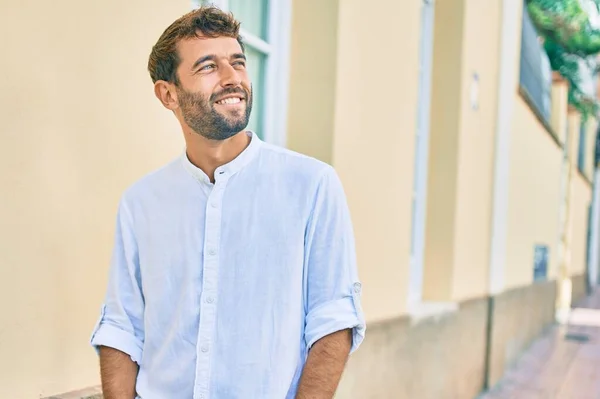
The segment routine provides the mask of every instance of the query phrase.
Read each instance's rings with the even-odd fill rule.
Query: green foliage
[[[598,72],[595,57],[600,51],[600,30],[595,27],[590,20],[590,16],[581,5],[580,0],[526,0],[527,8],[531,18],[539,33],[543,37],[545,50],[548,55],[552,69],[559,72],[570,83],[569,102],[581,112],[584,119],[591,115],[597,115],[600,109],[599,105],[592,93],[586,93],[581,81],[590,79]],[[596,10],[600,11],[600,0],[587,0],[596,7]]]
[[[584,57],[597,54],[600,50],[600,31],[592,26],[588,13],[582,8],[579,0],[527,0],[527,6],[529,13],[537,28],[542,35],[553,40],[561,45],[569,52]],[[598,7],[600,7],[600,0],[590,0]]]
[[[597,115],[600,110],[600,106],[596,100],[582,88],[582,76],[592,73],[596,74],[595,64],[589,65],[585,68],[581,65],[590,61],[572,53],[567,52],[562,46],[550,38],[546,38],[544,42],[544,47],[549,58],[552,70],[559,72],[569,83],[570,87],[569,92],[569,103],[576,107],[581,113],[584,119],[591,115]]]

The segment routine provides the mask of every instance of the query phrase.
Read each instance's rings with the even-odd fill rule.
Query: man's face
[[[178,52],[181,61],[177,73],[180,82],[176,89],[181,116],[187,125],[197,133],[211,140],[224,140],[244,130],[248,124],[252,107],[252,89],[246,69],[246,60],[241,48],[236,39],[227,37],[217,38],[196,38],[180,42],[178,46]]]

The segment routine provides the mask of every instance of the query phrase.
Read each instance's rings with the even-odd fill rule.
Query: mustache
[[[243,99],[247,99],[248,94],[244,89],[237,87],[239,88],[228,88],[224,89],[221,91],[212,95],[211,94],[210,100],[211,102],[215,102],[217,101],[224,96],[233,94],[237,94],[242,95]]]

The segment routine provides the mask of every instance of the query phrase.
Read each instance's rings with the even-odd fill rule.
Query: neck
[[[210,178],[211,182],[215,182],[214,175],[215,171],[218,167],[228,163],[235,159],[249,144],[251,139],[244,130],[228,139],[220,141],[210,140],[196,133],[186,134],[185,140],[186,142],[186,152],[190,162],[200,169]]]

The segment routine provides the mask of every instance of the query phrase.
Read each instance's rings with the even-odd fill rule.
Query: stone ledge
[[[429,321],[439,321],[445,317],[450,316],[459,311],[459,304],[455,302],[423,302],[409,310],[410,321],[410,325],[413,326]]]
[[[41,399],[103,399],[102,391],[100,386],[95,386],[97,387],[92,387],[85,389],[47,397]]]

